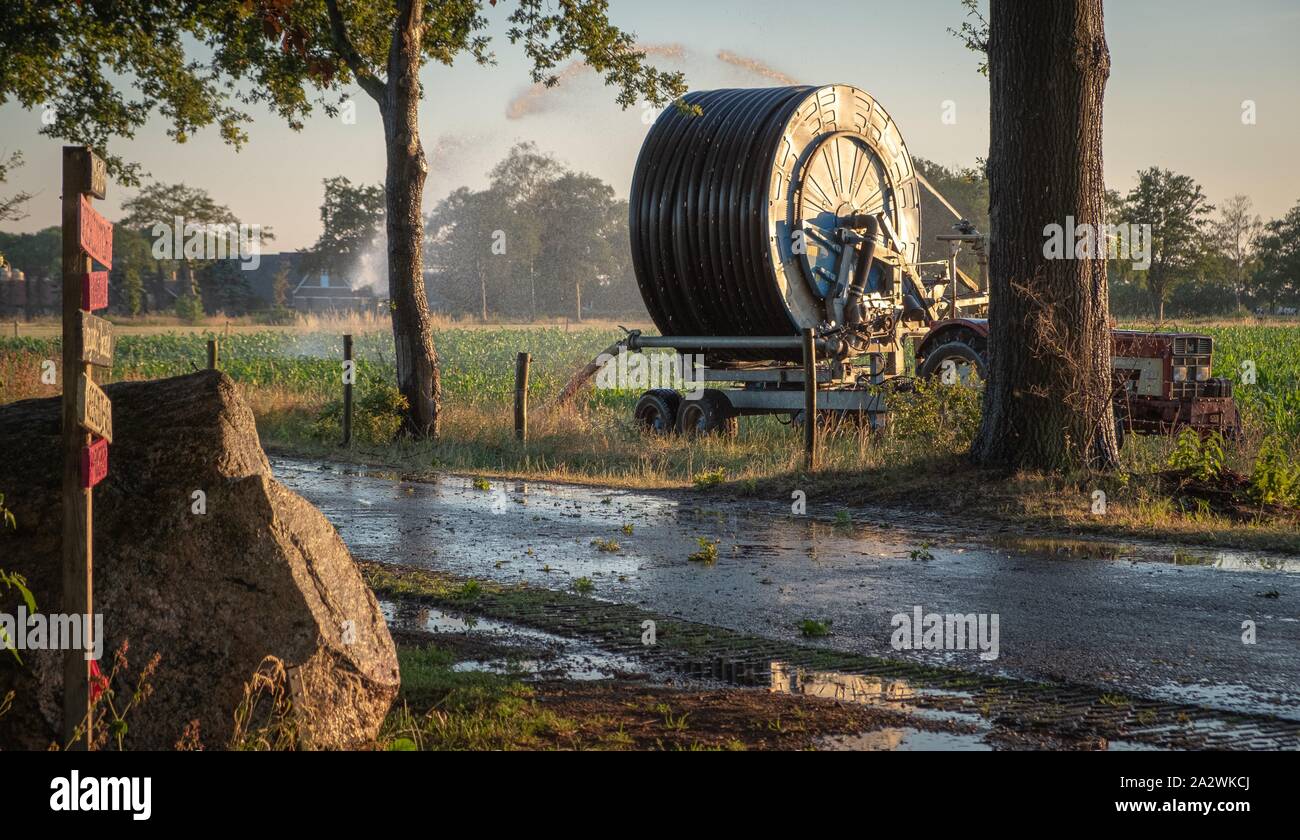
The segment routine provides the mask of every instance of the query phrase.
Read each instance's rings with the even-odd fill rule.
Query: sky
[[[1108,0],[1105,23],[1113,64],[1106,97],[1104,155],[1108,186],[1126,193],[1140,168],[1158,166],[1193,176],[1213,202],[1244,192],[1265,219],[1281,215],[1300,200],[1300,0]],[[974,55],[946,30],[964,19],[959,0],[821,0],[807,10],[786,0],[610,0],[610,19],[635,34],[660,68],[684,70],[690,88],[753,87],[784,83],[851,84],[871,93],[894,117],[912,154],[952,166],[971,166],[988,152],[988,89]],[[595,74],[583,69],[566,74],[559,88],[541,93],[531,90],[526,59],[503,35],[506,2],[486,9],[497,65],[485,67],[463,58],[450,67],[429,64],[422,73],[421,131],[430,166],[424,209],[458,186],[482,187],[487,170],[516,142],[532,141],[568,166],[601,177],[626,197],[631,171],[652,114],[640,106],[623,111]],[[309,248],[319,235],[323,179],[341,174],[358,183],[382,183],[384,166],[382,130],[376,105],[358,90],[354,123],[317,114],[297,133],[268,111],[254,108],[249,141],[238,153],[209,128],[180,146],[169,139],[160,120],[112,149],[139,163],[156,180],[202,187],[247,223],[271,227],[277,238],[268,250]],[[31,231],[59,223],[58,189],[61,142],[39,135],[40,115],[9,103],[0,108],[0,152],[22,151],[27,164],[12,175],[2,194],[23,190],[36,194],[27,219],[6,224],[5,230]],[[131,190],[111,187],[101,210],[112,220]],[[1253,100],[1256,123],[1242,124],[1243,103]],[[955,123],[943,120],[947,101],[955,106]]]

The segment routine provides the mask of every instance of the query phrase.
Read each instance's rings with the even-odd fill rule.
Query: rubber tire
[[[738,432],[738,417],[725,395],[715,389],[706,389],[698,399],[683,399],[677,413],[677,430],[679,434],[690,436],[705,434],[720,434],[727,437],[734,437]]]
[[[678,412],[681,401],[681,394],[671,389],[652,389],[644,393],[639,399],[634,409],[634,419],[643,429],[654,434],[668,434],[676,431]]]
[[[979,378],[986,381],[988,375],[987,362],[983,355],[972,346],[962,341],[950,341],[935,348],[927,355],[918,373],[923,378],[931,378],[941,375],[943,361],[949,359],[960,360],[971,364]]]

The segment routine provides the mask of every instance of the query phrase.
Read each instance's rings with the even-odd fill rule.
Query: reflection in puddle
[[[776,660],[770,662],[770,691],[789,693],[888,708],[928,720],[956,720],[984,729],[988,723],[976,713],[957,711],[949,706],[971,702],[973,696],[965,692],[934,689],[917,689],[904,679],[893,679],[831,671],[807,669]],[[918,704],[923,698],[930,704],[943,704],[944,708],[931,708]]]
[[[887,702],[897,702],[915,698],[916,692],[909,683],[900,679],[886,681],[881,678],[823,671],[809,671],[774,660],[771,664],[771,691],[778,693],[798,694],[868,705],[880,705]]]
[[[416,607],[380,600],[380,608],[391,627],[457,637],[458,642],[472,641],[470,657],[453,665],[455,671],[478,671],[548,679],[591,680],[611,679],[627,673],[641,673],[645,669],[631,658],[607,652],[580,641],[529,628],[489,619],[456,615],[432,608]]]
[[[1300,557],[1277,555],[1222,549],[1195,550],[1105,542],[1082,539],[1027,537],[1003,535],[990,540],[995,546],[1021,554],[1059,559],[1075,559],[1165,563],[1177,566],[1202,567],[1231,571],[1300,572]]]

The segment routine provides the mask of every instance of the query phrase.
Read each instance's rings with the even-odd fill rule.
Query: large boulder
[[[312,505],[274,480],[257,436],[253,415],[229,377],[217,372],[203,372],[167,380],[122,383],[105,387],[113,405],[115,441],[110,450],[108,477],[94,490],[94,610],[104,616],[104,672],[112,668],[112,651],[128,640],[131,681],[154,653],[161,654],[150,698],[128,717],[127,748],[172,749],[189,721],[197,719],[206,748],[227,746],[247,684],[269,656],[283,662],[285,695],[293,711],[282,718],[301,747],[348,748],[371,744],[398,691],[399,677],[395,649],[379,607],[334,527]],[[42,614],[61,611],[61,491],[60,400],[27,400],[0,407],[0,490],[18,525],[0,534],[0,569],[25,576]],[[45,748],[60,738],[62,711],[62,653],[28,650],[19,667],[8,651],[0,651],[0,700],[13,689],[13,707],[0,718],[0,748]],[[0,611],[15,616],[18,594],[0,589]],[[195,513],[195,490],[205,494],[206,513]]]

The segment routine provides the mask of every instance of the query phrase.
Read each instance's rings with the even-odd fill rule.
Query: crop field
[[[484,407],[511,401],[515,353],[531,353],[530,400],[544,401],[556,394],[573,371],[620,336],[615,328],[566,329],[556,326],[525,329],[444,328],[435,333],[445,398],[450,402]],[[1290,441],[1300,440],[1300,326],[1220,325],[1195,328],[1215,338],[1214,376],[1230,378],[1236,383],[1235,395],[1250,428],[1257,434],[1277,434]],[[236,333],[220,339],[220,367],[235,380],[252,388],[273,388],[326,400],[339,395],[342,337],[335,333],[267,330]],[[206,362],[206,341],[218,333],[172,333],[120,336],[108,381],[170,377],[202,368]],[[55,388],[39,384],[39,361],[59,358],[59,339],[51,337],[0,338],[0,402],[55,393]],[[392,336],[386,329],[357,334],[354,347],[358,370],[358,391],[372,381],[395,382]],[[594,391],[587,402],[613,408],[630,405],[636,394],[630,391]],[[1243,382],[1243,372],[1253,371],[1254,383]]]
[[[614,340],[618,333],[607,330],[544,327],[532,329],[448,329],[435,333],[435,345],[440,356],[444,394],[449,400],[479,402],[506,401],[512,396],[515,354],[522,351],[533,354],[529,393],[539,399],[555,394],[576,365],[582,364]],[[253,387],[275,387],[309,395],[332,396],[339,394],[342,335],[320,332],[289,332],[268,330],[220,337],[220,368],[238,382]],[[180,375],[205,367],[207,341],[218,333],[170,333],[149,335],[124,335],[117,339],[114,364],[105,380],[148,379]],[[392,336],[387,330],[358,334],[353,341],[360,389],[370,380],[396,381]],[[6,360],[0,370],[0,402],[21,396],[7,390],[8,382],[24,378],[14,366],[35,360],[59,358],[59,339],[29,337],[0,339],[0,352]]]

